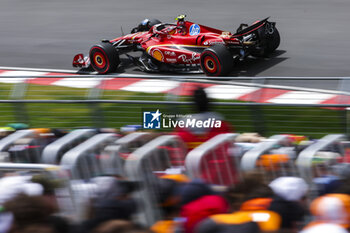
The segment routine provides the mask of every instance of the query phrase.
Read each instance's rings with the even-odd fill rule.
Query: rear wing
[[[252,32],[258,29],[264,25],[265,25],[269,17],[266,18],[260,21],[255,22],[255,23],[250,26],[249,26],[245,24],[241,24],[237,30],[237,32],[231,37],[238,37],[243,36]],[[244,28],[245,27],[247,28]]]

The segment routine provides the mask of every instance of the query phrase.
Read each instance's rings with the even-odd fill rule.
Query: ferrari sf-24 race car
[[[263,57],[267,56],[276,50],[280,43],[280,36],[274,22],[269,22],[268,18],[256,22],[249,26],[246,24],[241,24],[235,33],[228,32],[191,22],[185,20],[185,15],[181,15],[175,19],[177,23],[161,23],[158,19],[144,20],[137,27],[133,28],[130,34],[116,38],[112,40],[104,40],[100,43],[92,46],[88,56],[84,57],[84,54],[77,54],[73,60],[73,66],[97,71],[100,74],[106,74],[116,71],[121,62],[118,55],[124,54],[145,72],[175,72],[188,73],[203,72],[209,76],[217,76],[226,75],[230,73],[237,62],[242,61],[250,55],[257,57]],[[141,56],[135,57],[127,54],[134,51],[142,51]]]

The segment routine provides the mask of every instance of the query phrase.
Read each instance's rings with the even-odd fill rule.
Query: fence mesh
[[[279,133],[304,134],[317,138],[330,133],[347,133],[347,112],[345,108],[339,108],[323,106],[305,105],[301,101],[316,98],[317,94],[303,91],[294,91],[292,96],[285,96],[275,100],[276,105],[257,104],[253,105],[243,101],[253,101],[262,102],[268,94],[273,95],[286,90],[270,88],[272,84],[292,84],[292,79],[281,80],[271,79],[238,79],[234,82],[222,82],[214,80],[203,83],[199,81],[169,80],[151,79],[123,88],[118,88],[134,80],[129,78],[112,79],[106,78],[66,78],[55,86],[40,85],[31,83],[29,79],[28,83],[2,83],[0,87],[0,124],[4,126],[9,123],[18,122],[28,123],[32,127],[72,128],[79,127],[106,127],[119,128],[126,125],[142,125],[142,112],[159,110],[164,114],[189,114],[195,112],[194,108],[191,102],[190,94],[196,85],[205,87],[211,97],[219,98],[212,102],[211,110],[220,113],[234,128],[236,132],[249,132],[254,131],[269,136]],[[335,82],[327,79],[317,82],[344,91],[339,81]],[[312,80],[303,80],[307,89],[316,80]],[[254,94],[236,98],[248,89]],[[334,94],[330,93],[322,93],[318,95],[330,97]],[[262,84],[269,84],[270,86],[259,89]],[[73,82],[77,83],[76,88],[70,87]],[[297,104],[291,105],[292,100],[297,101]],[[170,88],[170,91],[164,92],[165,88]],[[236,85],[236,81],[241,81],[240,85]],[[161,131],[168,131],[172,129],[168,128]],[[344,98],[349,99],[345,92]]]

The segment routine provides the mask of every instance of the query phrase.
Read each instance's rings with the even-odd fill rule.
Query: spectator
[[[269,185],[274,193],[274,197],[269,209],[276,212],[281,216],[282,220],[282,224],[281,226],[283,230],[296,232],[299,226],[303,220],[306,213],[306,209],[304,207],[302,202],[305,198],[308,188],[308,186],[303,179],[296,177],[279,177],[271,182]]]
[[[348,233],[348,231],[341,227],[337,225],[333,224],[322,224],[312,227],[309,228],[302,231],[300,232],[303,233]]]
[[[129,221],[137,209],[137,205],[135,200],[131,196],[132,192],[136,189],[137,183],[121,179],[122,178],[112,178],[111,176],[112,180],[108,186],[109,187],[104,187],[104,191],[99,193],[99,194],[95,200],[93,200],[91,218],[83,223],[82,226],[81,232],[88,232],[103,223],[107,221],[114,220],[124,220]]]
[[[318,191],[318,193],[320,196],[325,194],[332,193],[341,186],[342,182],[342,180],[337,175],[333,174],[331,167],[335,164],[337,159],[341,157],[338,153],[330,152],[319,152],[315,155],[317,156],[314,163],[313,161],[313,167],[312,167],[314,171],[315,177],[312,181],[316,184]]]
[[[278,230],[280,226],[280,218],[278,214],[272,211],[267,210],[272,199],[269,197],[273,194],[270,189],[258,179],[253,176],[248,176],[244,181],[229,189],[227,196],[232,208],[233,213],[212,215],[210,217],[198,224],[195,230],[196,233],[228,232],[234,232],[257,233],[262,231],[265,232],[273,232]]]
[[[49,213],[50,213],[48,218],[52,224],[56,232],[70,232],[70,230],[74,228],[73,227],[67,219],[63,217],[56,215],[54,215],[60,211],[58,202],[56,198],[56,189],[65,187],[64,186],[64,181],[60,179],[56,179],[50,178],[43,174],[40,174],[32,176],[31,181],[32,182],[41,185],[43,188],[43,192],[41,196],[43,202],[45,202],[45,205]]]
[[[51,226],[47,224],[31,224],[31,225],[21,228],[19,233],[56,233],[55,229]]]
[[[346,177],[345,177],[341,180],[341,184],[339,186],[334,192],[335,193],[339,193],[346,194],[350,195],[350,177],[348,176]]]
[[[22,194],[6,202],[4,205],[5,210],[13,214],[13,221],[10,233],[18,233],[22,232],[26,229],[39,225],[46,229],[44,232],[50,232],[50,228],[53,232],[60,233],[66,233],[70,231],[69,225],[63,220],[59,218],[52,218],[51,214],[53,214],[51,206],[46,201],[43,196],[30,196]]]
[[[162,220],[157,221],[156,223],[152,225],[150,229],[156,233],[168,233],[183,232],[183,223],[184,223],[183,219],[179,217],[179,208],[180,200],[178,192],[178,188],[181,184],[181,181],[177,183],[178,177],[172,177],[166,176],[169,178],[163,178],[159,179],[155,182],[154,186],[158,191],[159,195],[157,197],[157,203],[162,212],[163,216]]]
[[[25,194],[35,196],[41,195],[43,192],[43,188],[41,185],[34,183],[30,182],[31,176],[19,176],[15,173],[7,173],[4,177],[0,179],[0,233],[7,232],[11,226],[13,221],[13,216],[9,210],[4,207],[5,203],[16,197],[17,195],[21,194]]]
[[[11,127],[0,127],[0,139],[7,137],[9,135],[15,131],[15,129]]]
[[[210,103],[206,93],[203,88],[199,87],[194,91],[193,96],[193,101],[195,105],[197,113],[192,115],[192,119],[204,121],[209,119],[213,119],[221,121],[221,126],[217,128],[213,127],[213,128],[209,127],[207,128],[203,127],[199,127],[193,126],[195,127],[179,128],[179,127],[175,129],[175,134],[179,136],[183,139],[187,146],[189,150],[191,150],[198,146],[202,143],[219,134],[232,132],[231,126],[225,121],[222,116],[214,112],[210,111]]]
[[[196,180],[184,185],[181,189],[180,193],[181,199],[181,203],[180,216],[186,219],[186,221],[184,224],[184,228],[186,233],[192,233],[197,224],[204,219],[212,215],[216,214],[227,213],[228,209],[228,204],[225,199],[221,196],[213,192],[213,190],[206,184],[198,180]]]
[[[29,127],[30,126],[24,123],[12,123],[5,125],[8,127],[14,128],[12,129],[19,130],[28,129]]]
[[[263,180],[263,174],[260,172],[252,172],[244,175],[243,182],[232,188],[228,192],[232,198],[231,201],[234,208],[239,209],[238,213],[241,215],[253,216],[252,221],[257,222],[258,225],[261,231],[266,232],[274,232],[280,229],[281,223],[281,217],[275,212],[269,210],[271,204],[273,200],[273,192],[270,187],[265,184]],[[264,218],[259,219],[262,215],[266,217]],[[270,216],[268,218],[266,216]]]
[[[311,222],[303,229],[302,233],[331,232],[347,232],[346,229],[349,228],[350,218],[350,196],[346,194],[328,194],[317,198],[311,203],[310,208],[311,213],[314,217],[314,220]]]
[[[129,221],[121,220],[110,220],[112,221],[107,221],[103,223],[94,230],[93,233],[120,233],[126,231],[131,230],[135,227],[133,223]]]
[[[6,176],[0,179],[0,205],[4,204],[6,201],[10,200],[18,195],[22,193],[31,196],[37,196],[43,194],[44,189],[40,184],[31,182],[32,177],[30,176],[20,176],[15,173],[7,173]]]

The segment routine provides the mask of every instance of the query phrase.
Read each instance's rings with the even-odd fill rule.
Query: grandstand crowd
[[[48,145],[69,135],[70,131],[53,129],[31,129],[30,133],[9,143],[9,137],[29,129],[26,124],[11,124],[0,129],[0,233],[166,233],[251,233],[270,232],[293,233],[346,233],[350,228],[350,166],[345,162],[346,152],[331,148],[329,152],[322,152],[318,158],[314,160],[310,168],[313,177],[303,177],[293,169],[293,163],[299,151],[316,141],[307,141],[305,137],[291,135],[287,136],[291,147],[274,148],[274,152],[263,154],[256,163],[256,168],[245,172],[236,165],[226,169],[239,160],[240,156],[266,139],[256,134],[244,134],[235,138],[235,150],[225,142],[206,163],[201,165],[202,175],[189,175],[185,165],[186,154],[177,157],[179,149],[166,146],[158,146],[160,156],[170,155],[171,166],[165,166],[163,157],[158,159],[154,168],[142,168],[140,179],[136,179],[127,172],[120,171],[111,166],[103,171],[101,162],[99,171],[93,174],[86,168],[106,158],[99,148],[90,149],[86,153],[91,164],[85,163],[74,172],[62,166],[50,167],[40,170],[5,168],[9,164],[39,164],[44,162],[40,156]],[[176,129],[170,135],[176,135],[182,142],[189,153],[220,134],[232,133],[234,129],[217,114],[210,111],[209,102],[203,89],[197,89],[194,93],[197,118],[215,117],[224,121],[220,129]],[[159,135],[152,132],[146,142],[131,145],[127,150],[121,149],[116,155],[125,163],[137,161],[138,157],[132,153]],[[118,132],[112,129],[94,129],[93,134],[111,134],[113,139],[125,137],[133,132]],[[52,164],[60,165],[59,161],[69,149],[60,154]],[[73,148],[82,141],[73,141],[69,147]],[[107,142],[100,147],[106,148]],[[84,174],[78,177],[82,169]],[[146,189],[153,192],[142,192]]]

